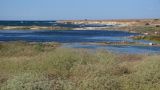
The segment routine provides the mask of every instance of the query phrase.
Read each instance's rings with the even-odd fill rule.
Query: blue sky
[[[128,19],[147,18],[160,18],[160,0],[0,0],[0,20],[52,20],[71,19]]]

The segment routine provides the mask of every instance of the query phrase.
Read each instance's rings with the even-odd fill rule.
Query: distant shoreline
[[[5,23],[2,21],[0,21],[0,30],[119,30],[131,32],[140,33],[149,35],[158,34],[160,33],[160,19],[122,19],[104,20],[90,20],[86,19],[84,20],[60,20],[54,21],[48,20],[50,21],[46,21],[38,20],[42,23],[39,23],[36,21],[31,22],[29,21],[11,21],[12,23],[11,25],[7,23],[10,23],[6,21]],[[18,24],[16,23],[18,22]],[[45,26],[46,25],[48,26]]]

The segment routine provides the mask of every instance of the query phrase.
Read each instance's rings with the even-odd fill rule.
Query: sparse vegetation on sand
[[[158,26],[141,26],[137,27],[133,27],[129,30],[136,32],[136,33],[140,33],[144,35],[137,36],[134,36],[133,39],[142,40],[148,40],[152,41],[156,43],[160,43],[160,27]]]
[[[55,44],[48,45],[41,44],[31,44],[19,42],[12,43],[0,43],[0,89],[3,90],[160,90],[160,55],[154,55],[150,56],[146,55],[118,55],[108,52],[101,50],[94,52],[87,50],[80,49],[76,49],[56,48],[51,46]]]
[[[142,40],[148,40],[153,41],[157,43],[160,43],[160,36],[156,35],[146,35],[144,36],[136,36],[132,38],[138,40],[144,39]]]
[[[158,26],[138,26],[136,27],[137,26],[130,28],[131,32],[132,30],[138,33],[150,35],[160,35],[160,27]]]

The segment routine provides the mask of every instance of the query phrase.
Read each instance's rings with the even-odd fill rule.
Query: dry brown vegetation
[[[38,44],[29,44],[25,42],[16,42],[12,43],[0,43],[0,89],[3,90],[160,90],[160,55],[150,55],[152,56],[144,55],[119,55],[110,53],[106,51],[100,50],[93,52],[89,50],[81,49],[73,49],[59,48],[51,47],[55,44],[50,44],[51,46],[48,46],[40,43]]]

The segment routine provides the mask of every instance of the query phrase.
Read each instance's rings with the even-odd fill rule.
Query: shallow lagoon
[[[130,54],[160,54],[160,47],[158,46],[140,46],[136,45],[138,46],[134,45],[102,45],[94,44],[90,44],[86,45],[88,44],[75,43],[69,44],[71,43],[68,43],[64,45],[64,47],[71,48],[79,48],[92,49],[97,50],[95,49],[106,50],[114,53],[127,54],[125,53]]]
[[[54,31],[44,30],[6,30],[0,30],[0,41],[20,41],[39,42],[56,42],[65,43],[61,46],[63,47],[72,48],[78,48],[97,49],[103,49],[108,50],[112,52],[119,53],[140,54],[145,53],[153,53],[160,54],[160,47],[158,46],[150,46],[124,45],[106,45],[88,44],[81,44],[85,42],[87,43],[94,42],[94,43],[103,42],[124,42],[122,41],[131,42],[138,42],[146,44],[144,43],[149,43],[150,41],[137,40],[133,40],[127,37],[138,35],[140,34],[120,31],[94,30],[90,31],[92,30],[58,30]]]

